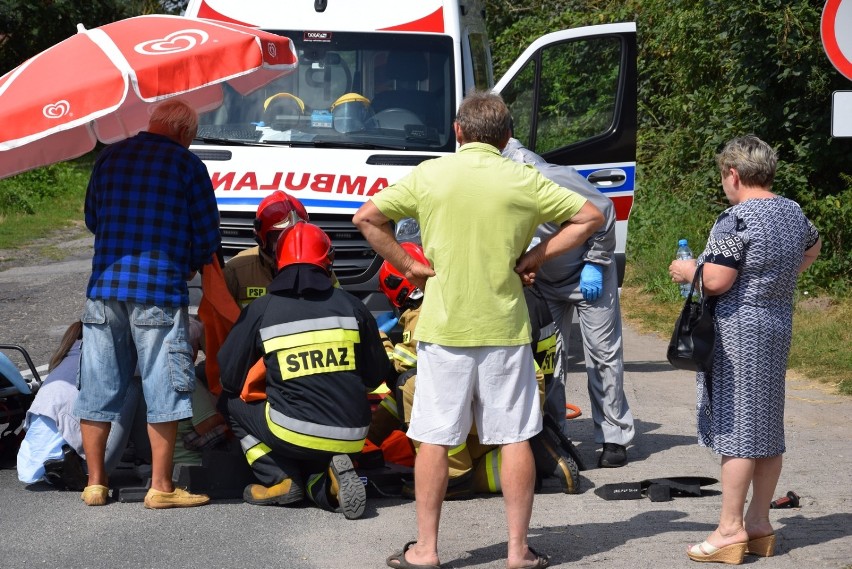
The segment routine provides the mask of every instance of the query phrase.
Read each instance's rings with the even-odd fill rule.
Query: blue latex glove
[[[580,286],[583,297],[586,301],[596,301],[600,296],[602,291],[603,281],[603,268],[596,264],[590,263],[586,263],[581,272]]]

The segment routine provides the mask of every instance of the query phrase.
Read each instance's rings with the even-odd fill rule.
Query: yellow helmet
[[[333,126],[336,131],[343,133],[356,132],[364,129],[364,123],[369,118],[370,112],[370,101],[365,97],[357,93],[347,93],[338,98],[331,106],[330,109],[332,114]]]
[[[281,92],[273,95],[267,98],[264,102],[263,109],[267,110],[270,104],[276,101],[286,102],[287,99],[292,99],[299,106],[300,112],[304,112],[305,108],[304,102],[298,97],[290,93],[285,92]]]

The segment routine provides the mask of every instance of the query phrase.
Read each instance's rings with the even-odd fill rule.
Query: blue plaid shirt
[[[209,261],[220,245],[219,216],[214,191],[206,168],[199,158],[178,143],[164,136],[143,131],[135,136],[112,145],[102,151],[94,167],[85,198],[85,223],[95,235],[93,267],[87,290],[87,297],[92,299],[130,301],[161,306],[188,306],[187,277]]]

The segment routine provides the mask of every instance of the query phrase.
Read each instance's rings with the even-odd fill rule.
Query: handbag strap
[[[698,288],[699,297],[704,297],[703,286],[703,272],[704,264],[702,263],[697,266],[694,276],[693,280],[690,287],[689,293],[687,296],[687,300],[691,299],[696,288]]]

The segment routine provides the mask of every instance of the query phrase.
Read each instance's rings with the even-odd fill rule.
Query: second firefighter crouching
[[[379,271],[380,288],[398,311],[402,335],[400,341],[394,344],[385,335],[385,348],[398,376],[397,384],[382,400],[373,413],[367,440],[378,446],[398,429],[405,430],[409,421],[416,383],[417,343],[413,336],[417,323],[423,296],[421,291],[415,287],[389,263],[385,261]],[[500,446],[480,444],[475,424],[466,441],[448,452],[449,478],[446,499],[466,498],[476,493],[501,493],[500,468]],[[530,440],[536,465],[537,488],[541,486],[542,479],[553,477],[557,479],[563,492],[571,495],[579,491],[580,481],[578,464],[561,445],[558,437],[547,420],[543,430]],[[533,331],[532,348],[536,359],[540,398],[544,401],[545,380],[549,374],[552,378],[555,344],[555,329],[546,303],[537,291],[531,289],[526,295]],[[406,242],[401,244],[407,253],[422,263],[428,263],[419,244]],[[403,488],[403,495],[414,498],[414,483],[407,483]],[[420,445],[413,441],[415,448]]]
[[[280,235],[276,252],[278,271],[266,294],[250,303],[243,311],[218,353],[225,409],[246,458],[260,484],[251,484],[244,489],[243,500],[257,505],[288,504],[302,501],[305,497],[323,509],[341,512],[349,519],[359,518],[365,510],[366,492],[349,456],[361,452],[371,419],[367,393],[386,379],[389,367],[375,319],[357,298],[333,285],[331,274],[333,251],[330,240],[320,228],[300,220]],[[265,399],[248,401],[240,397],[248,373],[259,357],[265,362]]]

